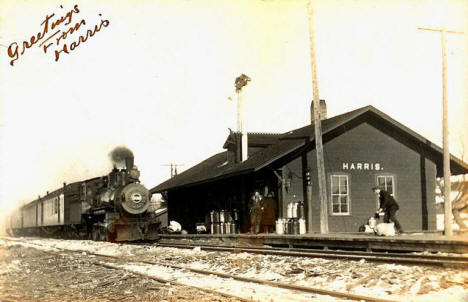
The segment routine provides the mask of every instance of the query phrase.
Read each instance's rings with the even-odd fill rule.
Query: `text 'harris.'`
[[[41,23],[42,30],[21,43],[14,42],[9,45],[8,50],[8,56],[11,58],[10,65],[14,65],[15,61],[25,54],[26,50],[35,45],[42,49],[45,54],[50,53],[54,54],[55,61],[58,61],[62,55],[71,53],[79,46],[87,41],[91,37],[92,37],[104,27],[106,27],[110,24],[109,20],[101,19],[100,23],[93,26],[88,25],[85,19],[81,18],[79,22],[74,22],[74,17],[79,18],[80,11],[77,4],[65,14],[59,17],[54,14],[47,14]],[[63,5],[59,6],[63,9]]]

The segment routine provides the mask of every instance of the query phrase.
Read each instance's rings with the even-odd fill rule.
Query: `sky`
[[[307,4],[306,0],[217,0],[63,1],[0,0],[0,212],[6,213],[15,207],[68,183],[106,174],[112,169],[108,154],[114,147],[124,145],[134,152],[136,165],[141,170],[141,182],[150,189],[170,177],[169,163],[182,164],[180,172],[221,151],[229,128],[236,129],[235,78],[243,73],[252,78],[244,92],[247,128],[253,132],[284,132],[310,124],[310,105],[312,90]],[[364,106],[372,105],[437,144],[442,145],[442,111],[441,38],[438,32],[422,31],[417,27],[445,28],[467,33],[447,35],[447,62],[450,144],[451,152],[462,157],[461,145],[468,145],[467,125],[468,98],[468,1],[372,1],[316,0],[311,2],[314,13],[315,42],[320,99],[326,99],[329,117]],[[39,47],[56,29],[61,31]],[[46,19],[48,23],[48,33],[43,34]],[[18,45],[18,59],[14,47]]]

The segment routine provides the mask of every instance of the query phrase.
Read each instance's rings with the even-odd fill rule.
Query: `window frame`
[[[331,173],[330,176],[330,194],[329,211],[329,215],[332,216],[350,216],[352,215],[351,210],[351,201],[350,182],[351,178],[350,174],[344,173]],[[347,196],[347,207],[348,211],[346,212],[341,212],[335,213],[333,210],[333,196],[337,195],[333,193],[333,177],[346,177],[347,183],[347,193],[345,194],[338,193],[338,197],[339,196]],[[338,185],[339,183],[340,184],[340,179],[338,179]],[[340,185],[339,186],[339,190],[340,189]]]
[[[379,181],[378,183],[379,177],[385,177],[385,190],[387,190],[387,185],[386,178],[391,176],[392,180],[393,194],[389,194],[396,199],[396,195],[397,190],[396,179],[397,178],[395,174],[385,173],[379,173],[381,174],[376,174],[375,180],[376,186],[379,186]],[[378,210],[380,205],[379,196],[376,196],[376,210]]]
[[[59,214],[58,213],[58,204],[59,200],[57,196],[56,198],[53,199],[53,215]]]

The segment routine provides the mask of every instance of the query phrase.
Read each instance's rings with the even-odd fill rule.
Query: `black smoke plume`
[[[126,168],[127,170],[132,168],[133,166],[134,156],[132,151],[126,147],[124,146],[119,146],[115,148],[109,153],[109,157],[114,165],[117,169],[122,169]]]

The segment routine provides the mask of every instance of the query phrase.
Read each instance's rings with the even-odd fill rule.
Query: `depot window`
[[[348,175],[331,175],[331,191],[332,211],[332,215],[349,215],[349,186]]]
[[[56,214],[58,213],[58,198],[55,198],[54,201],[54,205],[53,209],[55,215]]]
[[[377,185],[387,191],[391,196],[395,196],[395,187],[394,176],[390,175],[380,175],[378,176],[377,177]]]

